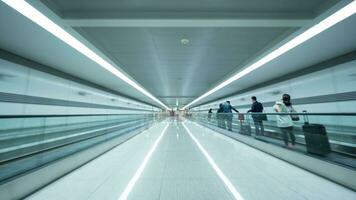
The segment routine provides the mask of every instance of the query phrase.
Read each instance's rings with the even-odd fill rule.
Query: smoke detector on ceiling
[[[182,40],[181,38],[181,43],[184,45],[186,45],[190,42],[189,39],[183,38]]]

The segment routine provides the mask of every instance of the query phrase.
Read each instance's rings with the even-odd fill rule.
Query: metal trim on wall
[[[0,102],[19,103],[29,104],[44,105],[62,106],[69,107],[93,108],[104,109],[128,110],[143,111],[153,111],[151,110],[142,109],[136,108],[130,108],[117,106],[113,106],[100,104],[89,103],[83,102],[64,100],[51,98],[41,97],[32,96],[19,94],[8,93],[0,92]]]
[[[340,93],[323,95],[308,97],[307,97],[292,99],[293,105],[313,104],[322,103],[340,102],[347,101],[355,101],[356,99],[356,92],[346,92],[344,93]],[[266,107],[270,107],[274,105],[275,103],[275,101],[269,101],[262,104]],[[236,106],[236,108],[250,108],[251,106],[251,104],[244,104],[246,105]]]
[[[352,91],[354,92],[348,92],[332,94],[322,95],[317,96],[307,97],[292,99],[293,106],[294,105],[315,104],[320,103],[343,102],[346,101],[356,101],[356,91]],[[243,104],[245,105],[234,106],[234,108],[239,109],[243,109],[250,108],[252,104]],[[270,101],[268,102],[260,102],[262,103],[264,107],[272,107],[275,103],[275,101]],[[196,110],[199,111],[204,111],[209,109],[203,109],[201,110]]]
[[[59,77],[68,80],[93,88],[113,94],[145,104],[155,107],[158,107],[150,103],[146,102],[145,102],[139,99],[137,99],[121,93],[117,91],[110,89],[89,81],[80,78],[64,72],[60,71],[49,66],[45,65],[12,53],[7,51],[0,48],[0,59],[1,59],[14,63],[39,71]]]
[[[305,68],[299,70],[289,74],[281,76],[272,80],[260,83],[248,88],[222,96],[210,101],[203,102],[193,107],[197,107],[211,103],[228,98],[233,96],[240,95],[247,92],[258,89],[285,81],[305,75],[320,71],[326,69],[330,68],[349,62],[356,60],[356,52],[355,50],[353,51],[340,56],[335,57],[314,65],[305,67]]]

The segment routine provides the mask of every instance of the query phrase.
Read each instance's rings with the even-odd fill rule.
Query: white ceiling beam
[[[312,20],[306,19],[63,19],[69,26],[76,27],[301,27],[309,23]]]

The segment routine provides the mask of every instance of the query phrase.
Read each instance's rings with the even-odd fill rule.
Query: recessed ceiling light
[[[181,38],[181,43],[184,45],[186,45],[190,42],[189,39],[183,38],[182,40]]]

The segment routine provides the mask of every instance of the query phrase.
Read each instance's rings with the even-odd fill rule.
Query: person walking
[[[208,120],[210,123],[212,114],[213,113],[211,107],[208,112]]]
[[[232,121],[233,117],[232,110],[233,110],[237,113],[239,113],[239,111],[232,106],[230,102],[231,101],[226,101],[223,105],[224,118],[227,124],[228,130],[231,131],[232,131]]]
[[[277,124],[283,134],[283,136],[284,142],[286,147],[293,148],[295,147],[295,136],[293,132],[293,126],[294,124],[292,118],[293,115],[289,115],[283,114],[285,115],[278,115],[276,116]],[[291,98],[289,94],[283,94],[281,100],[276,101],[275,105],[274,106],[274,110],[278,113],[291,113],[296,112],[292,105],[291,100]],[[297,121],[296,117],[300,118],[298,116],[294,115],[295,121]],[[291,145],[289,142],[288,135],[291,140]]]
[[[252,118],[254,122],[256,134],[256,136],[263,135],[264,133],[263,116],[262,111],[263,113],[263,105],[259,102],[258,102],[256,97],[254,96],[251,97],[252,103],[251,109],[246,112],[252,112]]]

